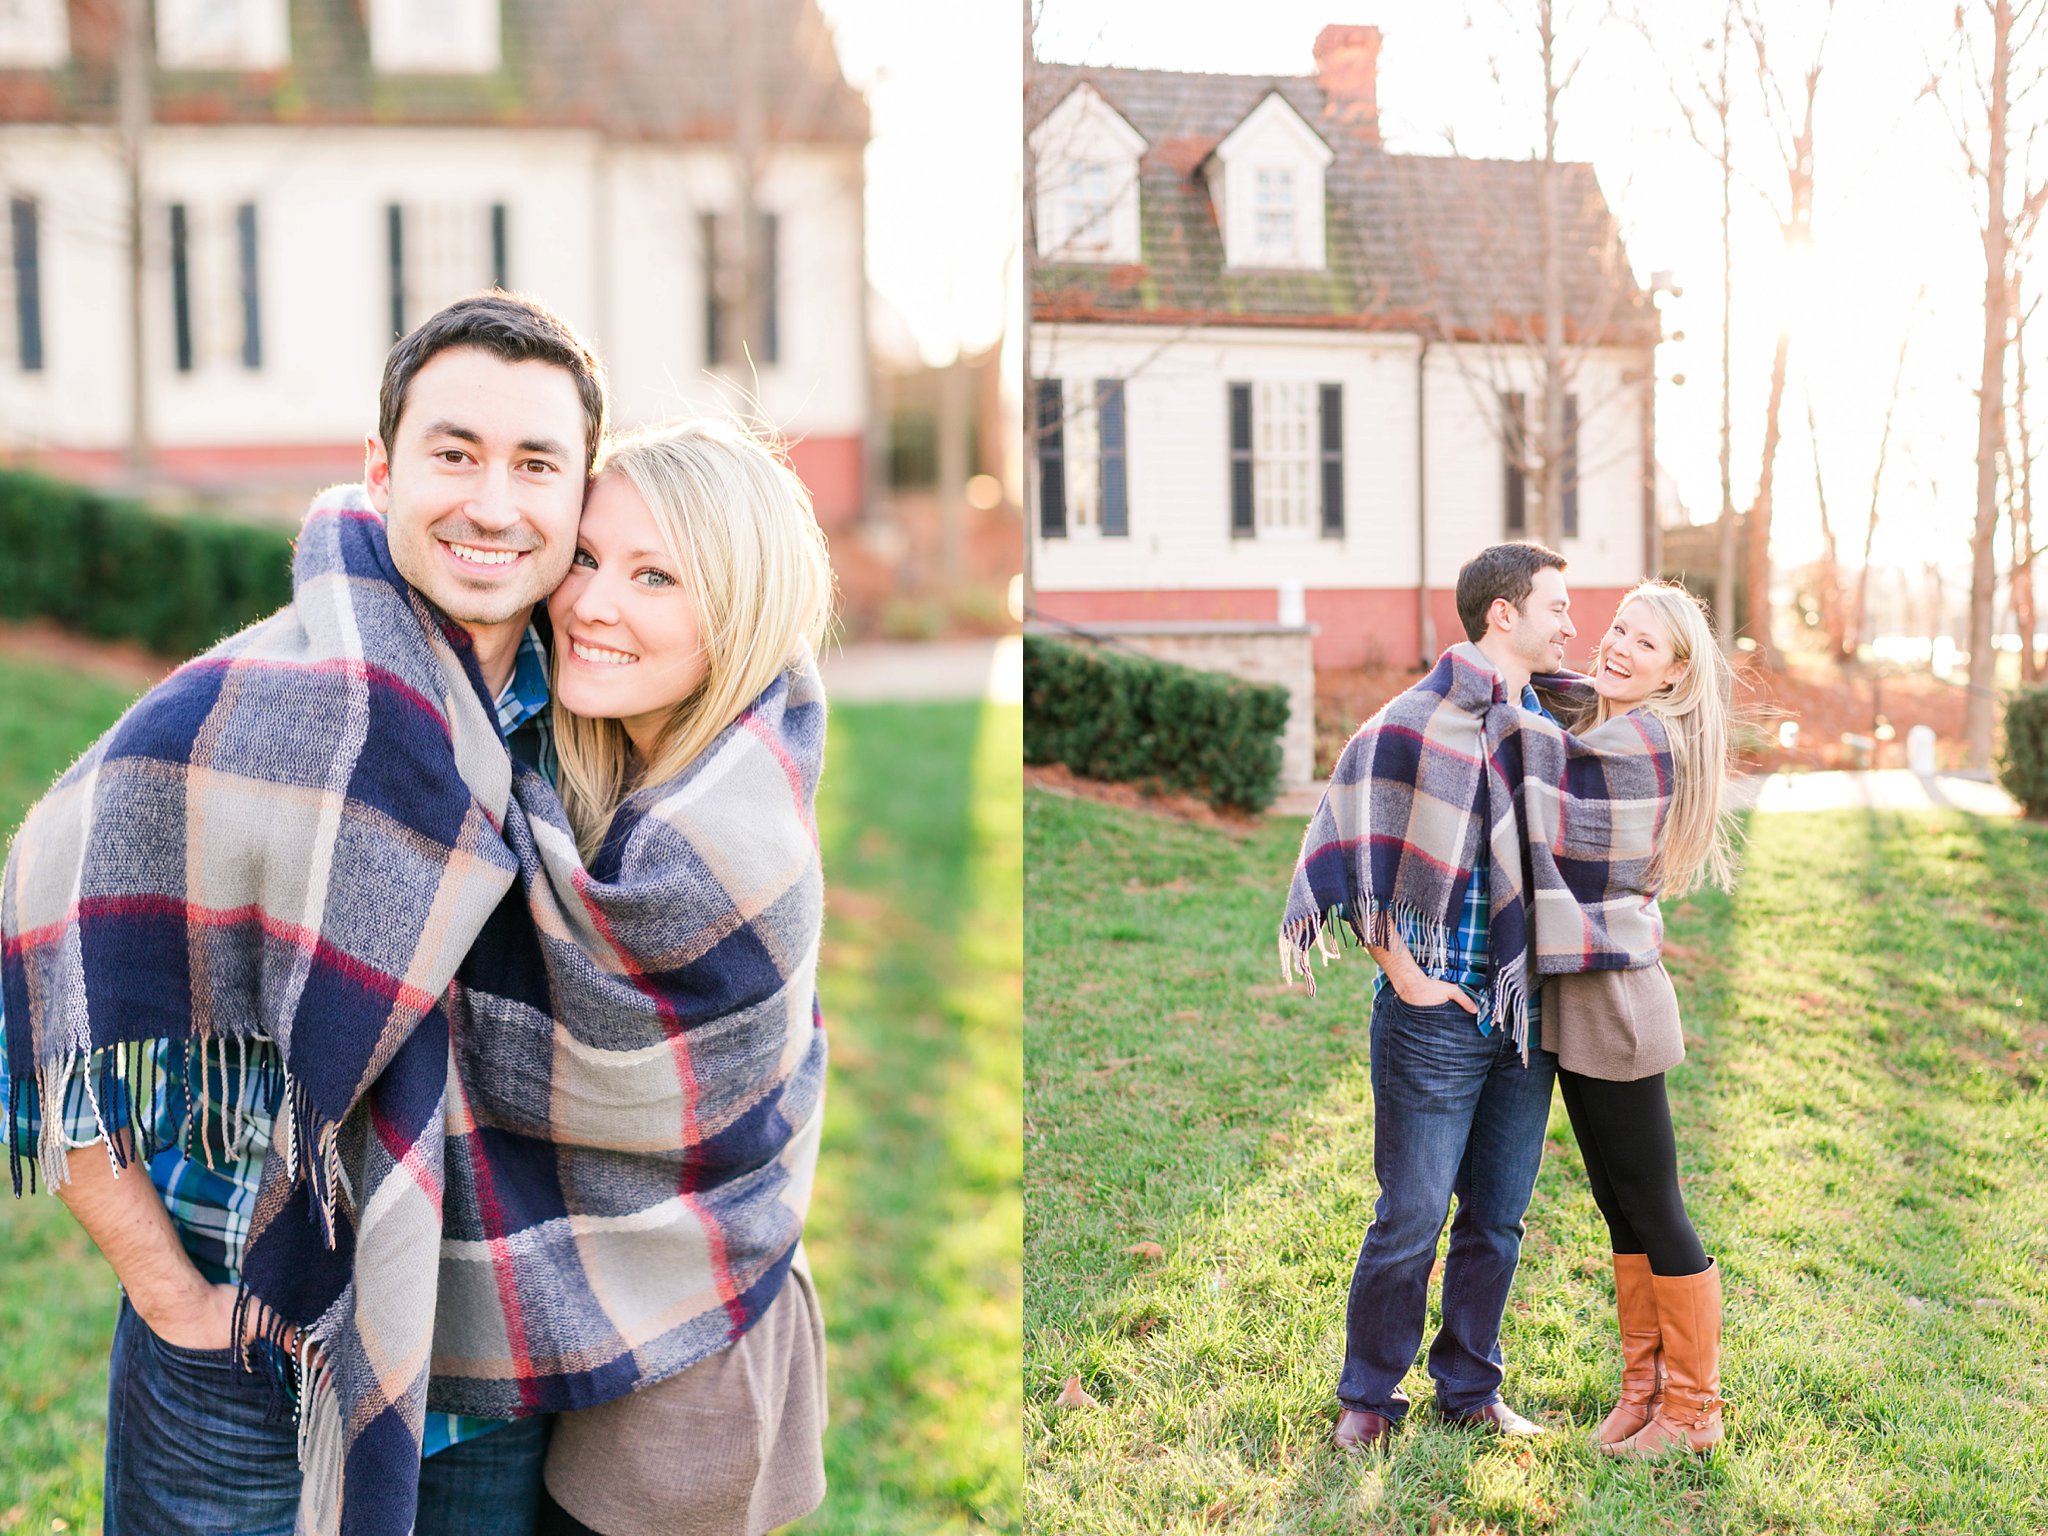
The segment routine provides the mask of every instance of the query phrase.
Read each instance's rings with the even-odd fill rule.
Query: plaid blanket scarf
[[[303,1532],[396,1535],[411,1529],[426,1404],[505,1417],[602,1401],[688,1365],[739,1337],[775,1296],[798,1240],[815,1150],[824,1046],[811,985],[822,896],[810,807],[822,754],[823,709],[813,669],[775,685],[674,784],[649,788],[623,809],[593,870],[581,869],[552,793],[506,755],[467,636],[416,597],[391,564],[381,524],[351,487],[317,501],[297,545],[293,607],[198,657],[145,697],[41,801],[16,841],[0,891],[0,971],[15,1087],[53,1105],[90,1058],[106,1106],[138,1043],[169,1036],[227,1055],[256,1037],[277,1041],[287,1080],[244,1260],[244,1305],[266,1339],[297,1335]],[[65,1177],[65,1151],[47,1114],[39,1162],[53,1182]]]
[[[1526,1059],[1532,950],[1540,974],[1645,966],[1657,957],[1662,928],[1646,883],[1655,836],[1668,807],[1671,761],[1663,723],[1638,710],[1578,738],[1509,699],[1501,675],[1475,644],[1448,648],[1428,676],[1382,708],[1348,742],[1304,837],[1279,935],[1284,974],[1305,976],[1313,993],[1312,951],[1333,959],[1328,922],[1337,916],[1358,942],[1387,948],[1398,926],[1418,946],[1417,963],[1438,970],[1446,963],[1482,845],[1487,850],[1489,931],[1495,1010]],[[1584,680],[1561,676],[1536,679],[1561,693],[1588,689]]]

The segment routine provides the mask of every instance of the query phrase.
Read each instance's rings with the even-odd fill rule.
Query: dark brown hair
[[[1487,547],[1461,567],[1456,582],[1456,607],[1468,640],[1477,643],[1486,632],[1488,613],[1495,599],[1505,599],[1519,611],[1530,594],[1536,574],[1544,568],[1566,569],[1567,562],[1561,554],[1532,542],[1508,542]]]
[[[603,370],[592,351],[561,318],[535,300],[494,291],[453,302],[421,323],[396,344],[388,355],[379,395],[378,432],[387,452],[391,451],[411,381],[433,356],[453,348],[475,348],[508,362],[537,361],[564,369],[575,381],[584,412],[585,428],[584,473],[588,476],[598,457],[607,427],[606,387]]]

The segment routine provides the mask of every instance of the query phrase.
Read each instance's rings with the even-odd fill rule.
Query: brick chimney
[[[1382,35],[1376,26],[1334,24],[1323,27],[1315,42],[1316,82],[1326,95],[1325,120],[1377,144],[1379,140],[1376,88],[1377,63]]]

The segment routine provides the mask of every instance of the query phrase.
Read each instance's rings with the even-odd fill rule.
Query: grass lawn
[[[1328,1448],[1346,1288],[1374,1200],[1366,1021],[1371,963],[1357,951],[1323,974],[1317,999],[1281,987],[1274,932],[1301,827],[1280,821],[1237,835],[1034,792],[1026,798],[1026,1510],[1033,1530],[1087,1532],[1924,1532],[2025,1535],[2048,1529],[2048,1184],[2038,1169],[2048,1132],[2048,830],[1941,814],[1754,817],[1739,892],[1693,898],[1671,914],[1668,958],[1688,1022],[1689,1058],[1670,1078],[1688,1205],[1726,1274],[1728,1442],[1712,1461],[1655,1468],[1608,1463],[1586,1443],[1620,1376],[1606,1243],[1559,1100],[1505,1328],[1509,1401],[1558,1432],[1525,1449],[1439,1427],[1421,1368],[1406,1383],[1416,1409],[1386,1456],[1344,1457]],[[1063,1382],[1077,1374],[1093,1405],[1057,1407]]]
[[[823,1534],[1019,1530],[1019,1258],[1020,709],[967,704],[844,707],[834,711],[820,811],[828,884],[827,949],[820,988],[833,1046],[826,1132],[807,1239],[828,1324],[830,1407],[827,1505],[802,1528]],[[8,1272],[0,1294],[0,1533],[91,1532],[99,1525],[106,1355],[117,1297],[110,1272],[56,1201],[0,1199],[0,1245]],[[0,658],[0,827],[13,828],[30,799],[126,705],[126,691]]]

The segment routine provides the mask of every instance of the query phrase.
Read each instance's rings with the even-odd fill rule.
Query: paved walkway
[[[980,699],[1011,705],[1022,703],[1022,641],[1015,635],[993,639],[915,642],[872,642],[829,648],[820,665],[828,700],[838,702],[951,701]]]
[[[1807,772],[1741,776],[1733,783],[1734,804],[1764,813],[1857,809],[1902,810],[1945,808],[1983,816],[2018,816],[2019,807],[2001,787],[1987,780],[1956,774],[1922,776],[1905,769]]]
[[[2017,816],[2020,807],[1996,783],[1955,774],[1922,776],[1903,769],[1864,771],[1821,771],[1738,776],[1731,784],[1731,805],[1764,813],[1862,809],[1904,810],[1946,808],[1984,816]],[[1272,814],[1305,819],[1314,813],[1324,788],[1320,783],[1288,790],[1277,799]]]

